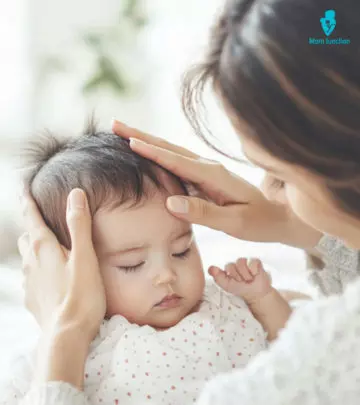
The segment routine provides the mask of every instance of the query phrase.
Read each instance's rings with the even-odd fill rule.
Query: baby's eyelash
[[[137,265],[131,266],[117,266],[118,269],[127,272],[133,272],[138,270],[145,262],[142,262]],[[173,254],[172,256],[180,259],[184,259],[189,255],[191,248],[191,246],[184,251],[176,254]]]
[[[189,254],[191,249],[190,247],[188,248],[184,251],[180,253],[174,254],[173,255],[174,257],[182,259],[186,258]]]
[[[117,268],[126,272],[133,272],[139,269],[145,262],[142,262],[138,264],[133,266],[117,266]]]

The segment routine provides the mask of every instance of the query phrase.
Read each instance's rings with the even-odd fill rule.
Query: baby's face
[[[202,297],[205,281],[200,255],[194,239],[191,226],[169,214],[165,206],[166,196],[157,191],[155,196],[133,208],[126,204],[112,210],[101,210],[95,215],[93,225],[93,236],[106,291],[108,317],[119,313],[131,322],[141,325],[150,325],[156,328],[166,328],[175,325],[198,305]],[[174,193],[182,194],[180,187],[172,185]]]

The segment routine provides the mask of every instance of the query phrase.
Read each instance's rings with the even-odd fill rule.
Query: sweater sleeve
[[[84,393],[67,383],[63,382],[51,382],[38,388],[31,388],[31,383],[33,372],[33,366],[32,355],[26,355],[18,358],[12,367],[10,380],[0,389],[0,405],[90,405]]]
[[[359,251],[346,247],[342,241],[334,237],[328,235],[324,235],[319,242],[316,248],[323,256],[323,259],[325,263],[325,268],[321,270],[312,270],[310,274],[310,280],[318,287],[320,294],[327,296],[334,294],[340,294],[348,284],[359,276],[360,272],[359,255]]]
[[[360,280],[347,287],[344,295],[336,295],[309,302],[295,311],[286,328],[280,334],[278,340],[273,343],[268,350],[261,353],[251,362],[245,370],[239,370],[216,377],[206,385],[198,401],[198,405],[307,405],[319,404],[336,405],[342,404],[351,405],[359,405],[360,391],[360,363],[359,359],[360,347]]]
[[[54,382],[50,382],[40,387],[35,389],[31,389],[26,395],[19,403],[19,405],[90,405],[90,403],[84,393],[85,392],[80,391],[71,385],[67,383],[59,381]]]

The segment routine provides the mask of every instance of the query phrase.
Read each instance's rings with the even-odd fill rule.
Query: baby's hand
[[[215,266],[211,266],[208,272],[213,277],[215,282],[224,290],[237,296],[242,298],[246,303],[251,304],[255,303],[269,293],[272,289],[270,276],[266,273],[260,260],[258,259],[251,259],[247,265],[247,259],[241,258],[234,263],[228,263],[225,267],[224,271]]]

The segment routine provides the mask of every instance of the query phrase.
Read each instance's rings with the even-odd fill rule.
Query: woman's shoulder
[[[346,286],[360,276],[360,251],[347,247],[343,241],[338,238],[328,235],[324,235],[320,240],[315,249],[320,253],[325,264],[324,269],[320,269],[312,270],[310,274],[310,279],[318,288],[320,292],[324,295],[338,294],[343,292]]]

